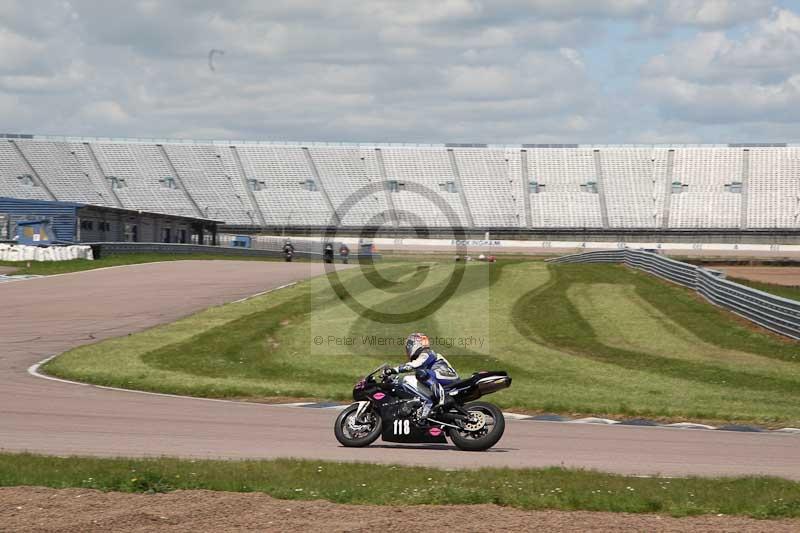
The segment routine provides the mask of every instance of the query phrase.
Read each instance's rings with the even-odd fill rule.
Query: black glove
[[[394,368],[388,367],[383,370],[384,377],[385,376],[387,376],[398,373],[396,369]]]

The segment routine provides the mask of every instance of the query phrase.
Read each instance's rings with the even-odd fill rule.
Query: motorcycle
[[[418,379],[412,376],[400,376],[383,372],[389,365],[383,364],[357,382],[353,390],[354,403],[343,410],[336,419],[334,430],[337,440],[345,447],[366,447],[380,437],[386,442],[436,444],[447,444],[447,437],[462,451],[481,451],[489,449],[499,441],[505,429],[505,419],[499,408],[489,402],[475,401],[483,396],[509,387],[512,380],[505,371],[479,372],[446,388],[447,397],[443,406],[431,412],[426,420],[419,420],[416,414],[422,403],[420,399],[402,386],[403,380]]]

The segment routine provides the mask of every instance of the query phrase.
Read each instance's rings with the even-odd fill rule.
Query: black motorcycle
[[[505,371],[479,372],[448,387],[446,391],[447,397],[443,406],[433,410],[426,420],[419,420],[416,415],[422,404],[421,400],[402,386],[401,377],[383,372],[389,365],[383,364],[356,383],[353,392],[354,403],[344,409],[336,419],[334,430],[337,440],[343,445],[349,447],[361,447],[369,445],[380,436],[387,442],[410,443],[447,443],[448,436],[459,449],[470,451],[483,451],[495,445],[502,437],[505,427],[504,417],[500,409],[491,403],[474,401],[483,396],[510,386],[512,380]]]

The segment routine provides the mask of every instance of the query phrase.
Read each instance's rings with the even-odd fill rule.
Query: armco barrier
[[[647,251],[625,249],[624,250],[594,251],[567,255],[548,261],[555,263],[623,263],[629,267],[636,268],[675,283],[695,290],[711,303],[726,309],[761,326],[794,339],[800,339],[800,302],[777,296],[724,279],[723,273],[678,261]]]
[[[101,258],[109,254],[142,253],[193,254],[206,254],[240,256],[282,257],[282,252],[278,250],[253,249],[192,244],[154,243],[110,242],[108,243],[92,243],[91,246],[96,258]],[[306,251],[295,251],[295,257],[320,258],[322,254]]]
[[[109,254],[142,253],[191,254],[208,254],[232,256],[270,257],[283,257],[282,249],[267,249],[241,248],[229,246],[221,246],[190,244],[160,243],[107,242],[109,243],[90,243],[95,258],[101,258]],[[322,253],[314,251],[295,249],[294,258],[322,259]],[[381,260],[380,254],[365,255],[361,254],[351,254],[348,258],[352,261],[357,261],[368,258],[372,260]],[[341,262],[338,253],[335,257],[335,262]]]

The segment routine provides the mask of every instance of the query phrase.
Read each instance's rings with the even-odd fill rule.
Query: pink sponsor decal
[[[429,428],[429,434],[434,437],[438,437],[439,436],[443,433],[441,429],[433,427],[435,428]]]
[[[381,392],[377,392],[379,393],[375,393],[373,396],[374,399],[379,401],[383,399],[385,396],[385,394]]]

